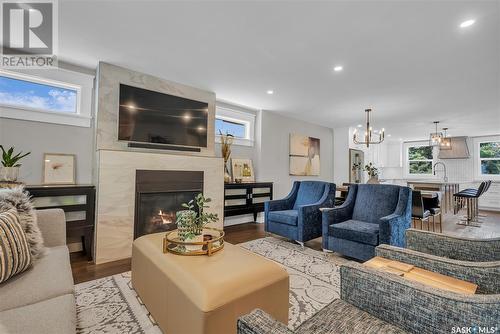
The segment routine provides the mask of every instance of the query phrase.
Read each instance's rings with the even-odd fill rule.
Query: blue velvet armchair
[[[405,232],[411,225],[411,188],[393,185],[369,184],[362,184],[358,185],[350,185],[347,198],[343,205],[322,211],[322,243],[323,249],[337,252],[353,258],[365,261],[375,256],[375,247],[380,244],[387,244],[401,247],[405,247]]]
[[[301,246],[306,241],[322,236],[322,217],[320,208],[330,208],[334,205],[336,186],[332,183],[316,181],[295,181],[292,189],[289,195],[285,199],[269,201],[265,203],[265,231],[272,233],[297,241]]]

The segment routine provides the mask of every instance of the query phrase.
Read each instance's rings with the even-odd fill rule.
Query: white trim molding
[[[77,92],[76,109],[74,113],[62,112],[25,107],[0,105],[0,118],[7,118],[41,122],[76,126],[85,127],[90,127],[92,118],[92,101],[94,82],[94,76],[87,74],[61,69],[38,69],[40,70],[31,69],[20,71],[10,71],[0,70],[0,75],[19,80],[69,89]]]

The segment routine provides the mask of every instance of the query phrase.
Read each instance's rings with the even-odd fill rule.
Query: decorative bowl
[[[191,256],[202,255],[206,255],[210,256],[216,252],[220,251],[224,246],[224,231],[216,228],[204,227],[202,235],[202,241],[183,241],[179,235],[179,231],[175,230],[167,233],[163,239],[163,253],[172,253],[178,255]]]

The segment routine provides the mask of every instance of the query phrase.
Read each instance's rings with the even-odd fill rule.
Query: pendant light
[[[438,124],[441,122],[437,121],[434,121],[435,128],[435,132],[433,132],[430,134],[429,141],[429,146],[440,146],[440,144],[443,138],[443,134],[440,132],[438,132]]]
[[[444,135],[441,141],[439,146],[440,150],[450,150],[452,149],[451,142],[451,137],[450,139],[447,135],[447,132],[448,128],[442,128],[443,132],[444,130]]]
[[[372,144],[379,144],[383,142],[385,138],[385,133],[384,135],[385,130],[383,128],[378,134],[378,139],[374,139],[373,140],[372,135],[374,131],[370,124],[370,114],[372,110],[373,109],[367,108],[369,109],[365,109],[366,119],[366,130],[365,128],[363,139],[359,139],[357,129],[354,130],[353,137],[353,142],[356,144],[365,144],[367,148]]]

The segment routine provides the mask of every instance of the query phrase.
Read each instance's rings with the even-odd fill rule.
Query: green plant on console
[[[21,165],[22,164],[18,163],[20,160],[30,154],[32,152],[28,152],[24,154],[21,154],[24,152],[20,152],[15,155],[14,154],[14,147],[9,148],[7,152],[1,144],[0,148],[2,152],[2,159],[1,164],[2,162],[3,167],[20,167]]]
[[[366,172],[367,172],[370,177],[374,177],[378,176],[378,170],[371,162],[368,164],[366,164],[364,168]]]

